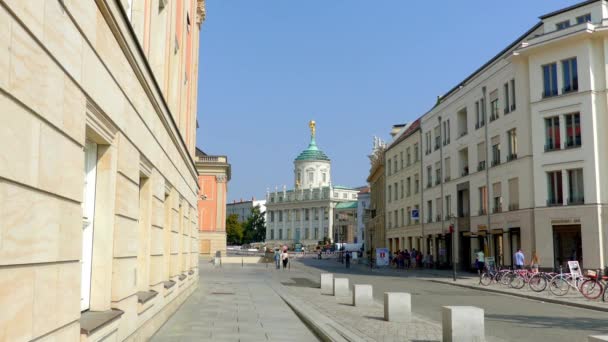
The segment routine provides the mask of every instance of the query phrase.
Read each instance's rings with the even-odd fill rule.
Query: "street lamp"
[[[450,231],[452,235],[452,271],[453,281],[456,281],[456,246],[457,228],[456,230],[457,219],[454,215],[450,213],[449,216],[450,221],[451,225],[450,227]]]

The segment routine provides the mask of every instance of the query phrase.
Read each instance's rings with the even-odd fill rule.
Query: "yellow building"
[[[197,220],[197,173],[194,165],[199,28],[204,18],[203,0],[95,0],[2,0],[0,6],[0,217],[0,341],[52,340],[57,341],[144,340],[153,334],[197,286],[198,237]]]

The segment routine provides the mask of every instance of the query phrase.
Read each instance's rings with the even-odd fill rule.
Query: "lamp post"
[[[457,219],[454,215],[450,213],[449,215],[451,225],[452,243],[452,274],[453,280],[455,283],[456,279],[456,246],[457,228],[456,230]]]

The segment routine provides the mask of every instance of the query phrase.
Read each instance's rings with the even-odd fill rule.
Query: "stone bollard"
[[[372,285],[367,285],[355,284],[353,287],[353,306],[369,306],[373,304],[373,290]]]
[[[595,335],[591,336],[588,336],[588,342],[597,342],[608,341],[608,335]]]
[[[409,293],[391,292],[384,292],[384,318],[386,321],[407,323],[411,321],[411,296]]]
[[[484,311],[483,309],[471,306],[444,306],[442,309],[442,320],[443,342],[480,342],[485,341],[484,316]]]
[[[347,297],[349,294],[349,279],[347,278],[334,278],[334,288],[333,295],[337,297]]]
[[[320,281],[321,283],[321,293],[327,295],[333,295],[333,274],[331,273],[323,273],[322,272]]]

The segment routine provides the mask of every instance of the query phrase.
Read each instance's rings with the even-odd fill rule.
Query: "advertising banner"
[[[389,264],[389,252],[388,248],[376,248],[376,266],[388,266]]]

